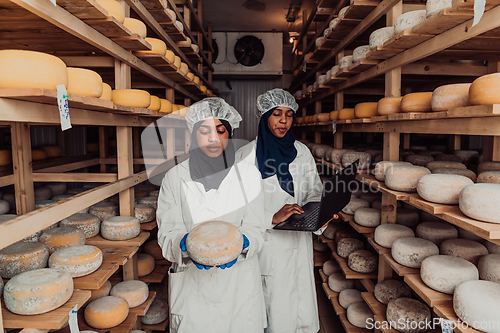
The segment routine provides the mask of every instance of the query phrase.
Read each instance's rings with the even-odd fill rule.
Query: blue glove
[[[198,269],[201,270],[206,269],[204,270],[209,270],[209,269],[214,266],[211,266],[205,265],[198,263],[191,259],[191,260]]]
[[[222,265],[218,265],[217,267],[223,269],[227,268],[231,268],[237,261],[238,258],[235,258],[234,260],[228,263]]]
[[[242,251],[246,249],[250,244],[250,243],[247,237],[243,234],[243,246]]]
[[[181,240],[180,243],[180,247],[182,252],[186,252],[186,241],[188,234],[187,232]]]

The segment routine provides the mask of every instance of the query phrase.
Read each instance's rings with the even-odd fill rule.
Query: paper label
[[[484,0],[475,0],[474,3],[474,18],[473,25],[470,27],[473,27],[478,24],[482,17],[484,13],[485,9],[485,5],[486,1]]]
[[[56,1],[57,0],[50,0],[51,2],[51,4],[52,2],[54,6],[57,6]]]
[[[71,333],[80,333],[79,327],[78,326],[77,309],[77,305],[75,305],[73,309],[69,312],[69,319],[68,321]]]
[[[336,132],[336,121],[334,121],[336,120],[332,121],[332,134],[335,134]]]
[[[441,318],[441,325],[442,333],[453,333],[453,326],[454,322],[446,319]]]
[[[303,66],[303,70],[302,68],[303,72],[306,72],[306,66],[307,64],[305,60],[304,59]]]
[[[69,109],[68,104],[68,100],[69,94],[68,96],[67,91],[64,85],[58,85],[57,88],[57,98],[59,113],[60,114],[61,128],[64,131],[68,129],[72,128],[70,120]]]

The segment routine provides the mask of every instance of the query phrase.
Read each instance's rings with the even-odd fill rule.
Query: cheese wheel
[[[377,103],[375,102],[368,102],[364,103],[360,103],[356,104],[354,109],[355,117],[358,118],[366,118],[373,117],[378,115],[377,110]]]
[[[90,303],[91,302],[96,299],[107,296],[109,296],[110,291],[112,286],[110,281],[108,280],[98,289],[91,290],[91,296],[88,302]]]
[[[331,69],[331,73],[332,77],[335,77],[338,72],[340,68],[339,65],[334,65]]]
[[[123,298],[114,296],[107,296],[100,298],[93,301],[86,307],[84,312],[85,322],[92,327],[99,329],[105,329],[117,326],[123,322],[127,318],[129,311],[128,303]]]
[[[330,153],[330,161],[334,164],[340,165],[342,162],[342,156],[347,152],[354,152],[353,150],[347,149],[332,149]]]
[[[194,78],[194,74],[190,72],[187,74],[187,76],[188,80],[192,82],[193,82]]]
[[[404,30],[411,29],[418,24],[422,22],[426,19],[426,10],[416,10],[407,12],[397,17],[394,23],[394,34],[398,34]]]
[[[377,104],[377,114],[382,116],[387,115],[393,114],[402,112],[401,111],[401,101],[403,97],[387,97],[380,99]]]
[[[155,209],[156,211],[157,207],[158,199],[158,195],[154,197],[150,196],[143,197],[138,199],[138,204],[143,204],[151,207]],[[154,190],[153,192],[155,192]]]
[[[401,165],[395,165],[388,167],[385,173],[385,185],[391,189],[398,191],[413,192],[417,191],[417,183],[419,178],[424,175],[430,174],[430,172],[427,168],[419,166]]]
[[[411,93],[404,96],[401,101],[401,112],[427,112],[432,111],[431,103],[432,97],[432,92],[420,92],[416,93]]]
[[[464,164],[460,162],[444,161],[431,161],[424,166],[431,171],[432,171],[437,168],[451,168],[466,169],[468,168]]]
[[[453,84],[449,85],[441,86],[435,89],[432,94],[431,102],[431,106],[433,111],[446,111],[450,109],[460,107],[464,107],[468,105],[469,101],[468,95],[469,91],[470,83],[465,83],[461,84]],[[426,5],[429,5],[429,1],[447,1],[452,2],[449,0],[429,0]]]
[[[487,171],[483,172],[478,176],[477,181],[479,183],[489,183],[500,184],[500,171]]]
[[[349,9],[350,7],[351,6],[346,6],[344,7],[340,10],[338,14],[338,18],[342,19],[343,17],[344,19],[345,15]]]
[[[102,85],[102,93],[100,97],[98,98],[105,100],[112,101],[112,89],[110,85],[106,83],[103,82]]]
[[[411,165],[411,163],[402,161],[379,161],[375,166],[374,171],[374,175],[376,179],[380,181],[384,181],[385,179],[385,172],[390,166],[397,165]]]
[[[411,288],[403,282],[396,280],[389,279],[378,282],[375,286],[374,289],[374,295],[377,300],[383,304],[387,304],[391,301],[400,298],[405,297],[411,297]]]
[[[156,54],[164,56],[166,55],[167,47],[164,41],[160,39],[147,37],[145,39],[151,46],[151,50],[147,50],[135,51],[136,53],[141,54]]]
[[[479,277],[482,280],[492,281],[493,282],[500,283],[500,254],[489,254],[484,256],[478,261],[478,265]]]
[[[147,32],[147,28],[145,24],[141,21],[137,19],[134,19],[129,17],[125,17],[124,20],[123,25],[128,29],[134,34],[136,34],[143,38],[146,38]]]
[[[98,98],[102,95],[103,85],[101,76],[97,73],[91,70],[81,68],[77,68],[67,67],[68,75],[68,79],[67,92],[70,94],[88,96]]]
[[[56,146],[42,146],[41,149],[46,152],[47,157],[51,158],[56,157],[60,157],[61,155],[61,151],[60,147]]]
[[[140,277],[148,275],[154,271],[155,267],[155,258],[151,255],[143,253],[139,253],[141,254],[138,254],[137,262],[138,268],[138,276]]]
[[[181,61],[180,57],[176,55],[174,58],[174,63],[173,63],[175,67],[179,69],[181,65]]]
[[[459,204],[459,194],[464,187],[474,184],[470,178],[458,175],[434,174],[428,174],[430,175],[425,175],[420,178],[417,183],[417,193],[425,200],[442,204]]]
[[[368,45],[364,45],[358,47],[353,50],[353,61],[354,63],[358,62],[363,59],[366,59],[367,55],[368,54],[370,50],[370,46]]]
[[[494,161],[484,161],[479,164],[477,169],[477,173],[480,174],[485,171],[500,171],[500,162]]]
[[[419,268],[425,258],[439,254],[439,249],[437,245],[428,240],[416,237],[403,237],[395,240],[392,244],[391,254],[394,261],[404,266],[414,268]]]
[[[449,239],[442,242],[440,246],[440,254],[453,256],[457,257],[462,258],[471,262],[476,265],[481,257],[487,255],[488,251],[485,246],[477,242],[469,240],[463,239]]]
[[[48,264],[50,268],[63,270],[69,272],[74,277],[81,277],[93,273],[101,266],[103,257],[102,251],[97,247],[89,245],[77,245],[60,249],[51,254]]]
[[[416,236],[430,241],[439,246],[444,240],[454,238],[458,238],[458,233],[457,229],[453,226],[447,223],[441,222],[423,222],[418,225],[416,229]]]
[[[323,263],[323,273],[328,276],[329,276],[335,273],[341,272],[341,268],[339,264],[335,261],[333,260],[329,260]]]
[[[352,238],[342,238],[337,244],[337,254],[341,257],[345,259],[348,258],[351,253],[357,250],[361,250],[364,249],[364,245],[362,241],[358,239]]]
[[[329,288],[335,292],[339,292],[339,293],[343,290],[348,289],[352,289],[354,286],[354,281],[352,280],[347,280],[344,275],[343,273],[334,273],[329,276],[328,280],[328,284]]]
[[[177,20],[175,23],[175,24],[182,33],[184,28],[184,27],[182,23],[181,22]]]
[[[403,297],[390,301],[387,306],[386,315],[387,321],[394,324],[391,328],[403,333],[422,333],[427,331],[426,327],[431,321],[431,313],[428,307],[422,302],[410,298]]]
[[[78,213],[70,216],[60,221],[60,227],[74,227],[84,232],[85,238],[90,238],[95,236],[99,233],[100,227],[100,219],[96,216],[89,214],[84,214]]]
[[[67,187],[66,183],[46,183],[45,186],[51,189],[51,192],[53,196],[61,195],[67,192]]]
[[[165,57],[171,64],[173,64],[175,60],[175,54],[170,50],[166,50]]]
[[[195,76],[193,80],[193,81],[197,86],[199,84],[200,80],[201,79],[197,76]]]
[[[211,221],[199,224],[193,229],[189,233],[186,240],[186,248],[190,258],[201,264],[212,266],[225,264],[230,262],[238,257],[242,250],[243,242],[243,238],[239,229],[230,223],[218,221]]]
[[[340,230],[345,229],[345,225],[343,223],[337,222],[332,221],[332,222],[328,224],[327,228],[323,231],[323,236],[328,239],[334,239],[335,237],[335,233]]]
[[[469,103],[472,105],[479,105],[496,104],[500,103],[500,97],[498,94],[498,87],[500,84],[500,73],[495,73],[482,76],[473,81],[470,87],[469,92]]]
[[[68,74],[66,66],[62,60],[55,56],[39,52],[20,50],[0,50],[0,88],[18,89],[29,88],[39,88],[55,90],[57,85],[68,85]]]
[[[97,216],[101,221],[101,222],[105,220],[118,215],[118,204],[111,202],[101,202],[89,207],[89,214]]]
[[[317,239],[313,241],[313,250],[320,252],[326,252],[330,251],[330,249],[326,243],[324,243],[318,239]]]
[[[133,308],[138,306],[144,303],[147,299],[149,294],[149,290],[147,284],[141,281],[135,280],[131,280],[127,281],[124,281],[117,284],[111,288],[110,295],[113,296],[120,297],[127,301],[129,308]]]
[[[351,304],[358,303],[364,303],[364,301],[359,290],[355,289],[346,289],[344,290],[343,290],[339,293],[338,298],[339,303],[343,308],[347,309]]]
[[[360,170],[365,169],[369,169],[371,165],[371,157],[368,153],[360,152],[345,152],[342,156],[342,166],[347,167],[354,162],[359,159],[358,168]]]
[[[169,313],[169,309],[168,304],[165,300],[155,298],[152,303],[145,315],[141,317],[141,323],[148,325],[155,325],[160,323],[164,321],[168,318]]]
[[[337,120],[339,116],[339,111],[333,111],[329,113],[329,119],[332,121]]]
[[[160,110],[158,111],[165,113],[170,113],[173,111],[172,107],[172,103],[169,101],[165,99],[160,99]]]
[[[126,216],[113,216],[101,222],[101,236],[106,239],[111,240],[126,240],[131,239],[137,237],[140,233],[140,223],[138,219],[134,217]]]
[[[353,56],[351,55],[347,56],[345,56],[340,59],[339,62],[339,69],[342,69],[350,67],[353,63]]]
[[[489,241],[485,241],[484,244],[487,248],[490,254],[500,254],[500,245],[498,245]]]
[[[452,0],[427,0],[426,5],[426,17],[429,17],[435,14],[436,14],[443,9],[448,8],[452,8]]]
[[[46,267],[49,256],[49,250],[44,244],[37,242],[25,242],[21,241],[10,245],[0,250],[0,276],[3,278],[11,278],[22,273]]]
[[[357,250],[349,254],[348,261],[348,267],[354,271],[360,273],[371,273],[377,271],[378,267],[378,256],[371,252],[366,250]]]
[[[362,226],[369,227],[375,227],[381,224],[381,213],[380,209],[368,208],[362,208],[357,210],[354,213],[354,221],[358,224]]]
[[[317,39],[316,37],[315,43],[316,47],[318,47],[322,45],[325,39],[325,37],[318,37]]]
[[[144,204],[136,204],[135,207],[135,216],[139,221],[141,223],[145,223],[150,222],[155,220],[156,216],[156,209],[148,205]]]
[[[369,45],[371,49],[373,49],[380,45],[384,44],[387,40],[391,39],[395,34],[394,27],[390,26],[391,27],[386,27],[378,29],[372,32],[369,37]]]
[[[320,86],[323,85],[324,85],[325,81],[326,83],[327,77],[326,75],[320,75],[317,79],[317,81]]]
[[[479,280],[479,272],[475,265],[464,259],[452,256],[444,255],[436,255],[425,258],[421,265],[420,273],[422,281],[429,287],[435,290],[443,293],[452,295],[457,286],[466,281],[475,280]]]
[[[476,175],[473,171],[465,169],[453,168],[436,168],[432,170],[433,175],[434,174],[443,174],[458,175],[467,177],[473,181],[471,182],[476,182]]]
[[[500,208],[497,202],[500,194],[500,184],[495,184],[481,183],[467,186],[460,192],[459,199],[459,206],[461,211],[466,215],[471,218],[487,222],[500,223]]]
[[[43,160],[47,158],[47,156],[46,152],[40,149],[33,149],[32,152],[32,160],[34,161]]]
[[[452,153],[456,156],[463,162],[473,162],[471,161],[479,156],[479,155],[478,151],[472,150],[456,150]]]
[[[336,231],[334,240],[335,244],[338,244],[342,239],[347,238],[352,238],[361,239],[362,236],[354,230],[352,229],[341,229],[341,230]]]
[[[113,16],[118,22],[123,23],[124,23],[124,19],[125,15],[124,8],[117,1],[111,0],[96,0],[96,2],[106,10],[110,16]]]
[[[9,150],[0,150],[0,166],[12,164],[12,152]],[[1,76],[0,78],[0,84],[1,82]]]
[[[0,214],[2,215],[8,213],[10,209],[10,204],[5,200],[0,200]],[[35,210],[36,208],[37,210],[36,206],[35,204]]]
[[[113,103],[126,106],[133,107],[140,107],[144,108],[148,108],[151,102],[151,98],[149,92],[143,90],[135,89],[116,89],[112,91],[112,99]]]
[[[35,200],[36,201],[48,200],[52,198],[52,190],[48,187],[43,186],[35,188],[34,192]]]
[[[352,325],[363,329],[367,328],[369,322],[373,322],[373,313],[370,309],[366,303],[362,302],[363,303],[356,303],[352,304],[347,308],[346,315],[349,322]]]
[[[340,20],[341,19],[337,17],[337,18],[332,19],[329,23],[329,29],[330,27],[333,31],[335,28],[338,24]]]
[[[474,233],[459,227],[457,227],[458,231],[458,238],[467,239],[479,242],[483,242],[484,240],[484,239],[474,234]],[[487,248],[490,254],[491,253],[492,253],[486,245],[487,244],[484,244]]]
[[[455,289],[453,300],[453,307],[456,314],[464,323],[462,324],[487,333],[496,333],[500,332],[500,326],[498,312],[500,304],[500,284],[494,282],[477,280],[479,281],[468,281],[461,284]]]
[[[176,21],[176,15],[175,11],[169,8],[167,8],[168,4],[167,6],[167,1],[165,1],[164,8],[165,6],[165,10],[168,15],[171,19],[172,21]]]
[[[6,283],[4,290],[4,295],[5,305],[7,309],[16,314],[23,315],[32,315],[45,313],[55,309],[63,305],[71,298],[73,291],[73,280],[70,274],[61,270],[43,268],[45,269],[38,269],[20,274],[15,276]]]
[[[207,87],[203,85],[200,85],[200,89],[202,93],[206,93],[207,91]]]
[[[149,104],[148,109],[155,111],[159,111],[161,108],[161,104],[160,99],[156,96],[152,95],[150,96],[151,100],[150,105]]]
[[[321,122],[326,122],[330,121],[330,113],[322,113],[318,115],[318,121]]]
[[[354,215],[357,210],[363,208],[369,208],[370,204],[368,201],[353,197],[355,198],[351,198],[350,202],[342,209],[342,212],[349,215]]]
[[[43,232],[39,239],[40,242],[46,245],[49,250],[50,255],[51,254],[58,250],[66,247],[85,244],[85,233],[81,230],[73,226],[62,226],[60,227],[54,228]]]
[[[186,63],[182,62],[181,63],[179,69],[184,75],[187,75],[189,71],[188,65]]]
[[[376,243],[383,247],[387,248],[391,248],[394,241],[400,238],[415,237],[414,232],[410,228],[403,225],[389,223],[387,224],[382,224],[378,226],[375,230],[374,235],[374,239]]]
[[[147,254],[151,255],[156,260],[160,260],[164,259],[163,255],[162,250],[158,243],[158,240],[154,240],[147,242],[144,246],[144,252]]]
[[[460,158],[452,154],[437,154],[439,155],[435,155],[435,160],[438,161],[448,161],[457,162],[461,162]]]

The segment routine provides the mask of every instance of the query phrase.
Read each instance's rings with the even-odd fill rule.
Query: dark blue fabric
[[[256,154],[257,166],[264,180],[276,174],[281,188],[293,197],[294,191],[293,178],[289,171],[289,164],[297,157],[297,151],[294,145],[295,137],[291,128],[283,138],[278,138],[270,131],[268,124],[268,119],[274,113],[274,108],[263,114],[260,120],[258,134],[256,149]],[[295,122],[295,114],[294,112],[292,126]]]

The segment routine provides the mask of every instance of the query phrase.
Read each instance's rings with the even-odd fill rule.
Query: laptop
[[[350,184],[355,180],[359,159],[337,173],[324,183],[321,202],[310,202],[303,206],[304,214],[293,214],[289,219],[274,226],[273,229],[279,230],[302,231],[316,231],[332,219],[334,215],[341,211],[350,201],[352,191],[355,187]]]

